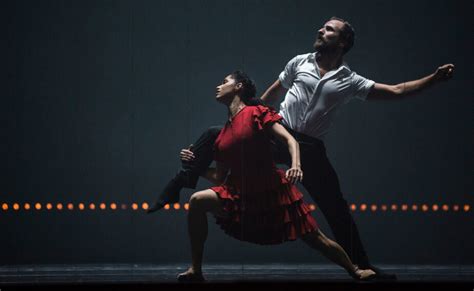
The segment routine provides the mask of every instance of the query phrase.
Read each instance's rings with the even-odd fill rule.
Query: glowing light
[[[51,209],[63,210],[63,208],[71,210],[77,209],[82,211],[87,209],[94,210],[98,208],[105,210],[109,207],[109,209],[114,210],[122,209],[123,210],[129,209],[138,210],[148,210],[150,206],[147,202],[130,204],[113,202],[109,204],[103,203],[98,204],[90,203],[91,204],[79,203],[76,205],[73,203],[62,204],[64,203],[43,203],[37,202],[32,204],[28,203],[0,203],[2,211],[13,210],[18,211],[22,209],[27,210],[33,209],[34,210]],[[359,204],[349,204],[350,211],[370,211],[374,212],[379,211],[405,211],[442,212],[447,212],[451,211],[458,212],[467,212],[471,211],[471,205],[467,204],[419,204],[410,204],[406,203],[402,204],[372,204],[363,203]],[[162,207],[166,210],[181,210],[179,209],[189,210],[190,206],[189,203],[175,203],[173,204],[167,204]],[[317,205],[313,203],[307,205],[311,212],[317,210]]]

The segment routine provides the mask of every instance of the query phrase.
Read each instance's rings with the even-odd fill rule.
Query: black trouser
[[[358,264],[362,267],[369,264],[367,256],[361,241],[357,227],[354,221],[347,203],[341,191],[337,175],[328,158],[324,144],[321,140],[304,135],[293,131],[287,128],[287,129],[299,143],[302,168],[304,174],[303,185],[321,210],[327,221],[335,237],[335,239],[347,252],[353,263]],[[183,162],[183,170],[187,173],[189,183],[185,186],[191,188],[195,188],[200,174],[206,170],[213,160],[213,154],[214,142],[222,127],[217,126],[210,128],[200,136],[194,145],[192,150],[195,156],[195,160],[191,162]],[[276,163],[282,164],[291,165],[291,158],[287,146],[278,140],[274,139],[272,148],[273,154]]]

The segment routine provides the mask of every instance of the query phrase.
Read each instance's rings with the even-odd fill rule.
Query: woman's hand
[[[180,159],[183,161],[188,162],[194,160],[195,157],[193,152],[191,150],[193,146],[193,144],[192,144],[186,149],[182,149],[180,152]]]
[[[291,183],[295,184],[298,182],[302,182],[303,178],[303,172],[300,167],[292,167],[286,171],[286,177]]]

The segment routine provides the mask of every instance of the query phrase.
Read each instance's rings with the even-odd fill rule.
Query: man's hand
[[[437,69],[434,75],[434,80],[439,81],[444,81],[449,79],[452,77],[454,70],[454,65],[452,64],[446,64],[437,68]]]
[[[195,157],[193,152],[191,150],[193,146],[193,144],[192,144],[186,149],[182,149],[180,152],[180,159],[183,161],[188,162],[194,160]]]

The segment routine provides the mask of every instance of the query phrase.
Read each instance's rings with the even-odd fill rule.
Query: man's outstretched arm
[[[418,93],[423,90],[435,84],[449,79],[452,77],[454,70],[454,64],[446,64],[441,66],[432,74],[417,80],[410,81],[402,83],[395,85],[391,85],[376,83],[375,84],[370,91],[367,97],[367,100],[394,100],[403,98]]]

